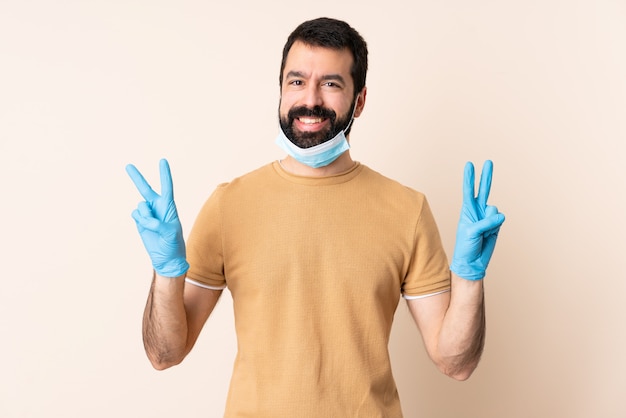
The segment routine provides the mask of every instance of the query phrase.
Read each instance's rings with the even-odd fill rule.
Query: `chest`
[[[251,193],[228,210],[239,212],[223,224],[224,275],[234,297],[240,292],[252,293],[268,297],[291,292],[295,294],[328,292],[333,295],[344,295],[360,298],[397,298],[413,252],[416,220],[406,208],[382,196],[367,191],[328,187],[309,189],[295,193],[289,190],[271,194]]]

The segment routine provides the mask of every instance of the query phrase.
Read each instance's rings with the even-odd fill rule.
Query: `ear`
[[[368,87],[363,87],[363,88],[359,94],[358,94],[355,108],[354,117],[357,118],[360,116],[364,108],[366,100],[367,88]]]

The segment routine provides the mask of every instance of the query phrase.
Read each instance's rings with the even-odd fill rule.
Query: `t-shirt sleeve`
[[[416,226],[413,256],[406,276],[402,286],[402,292],[405,297],[411,297],[429,295],[449,290],[451,285],[451,279],[448,260],[442,244],[438,229],[433,215],[425,197]]]
[[[201,209],[190,232],[186,245],[187,257],[190,267],[187,273],[187,279],[193,283],[203,287],[219,289],[226,287],[224,272],[222,222],[220,199],[224,185],[220,185],[207,200]]]

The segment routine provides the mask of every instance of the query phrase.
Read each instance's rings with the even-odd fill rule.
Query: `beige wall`
[[[155,182],[159,157],[171,160],[180,215],[187,232],[199,207],[215,185],[282,156],[273,142],[277,127],[278,73],[281,48],[288,33],[304,19],[327,15],[346,19],[367,38],[371,55],[368,102],[352,133],[353,157],[429,195],[447,249],[451,253],[460,200],[463,163],[493,158],[495,169],[491,201],[507,215],[486,282],[489,334],[483,362],[470,380],[461,384],[439,375],[428,361],[403,303],[398,312],[390,348],[406,417],[464,417],[626,417],[625,257],[626,5],[622,0],[538,1],[417,1],[351,2],[235,1],[216,6],[204,1],[5,1],[0,2],[0,200],[2,279],[0,294],[0,417],[219,417],[224,404],[235,347],[230,300],[226,293],[192,354],[182,365],[164,372],[153,371],[144,356],[140,336],[140,319],[150,279],[149,263],[129,214],[140,198],[123,169],[131,161]]]

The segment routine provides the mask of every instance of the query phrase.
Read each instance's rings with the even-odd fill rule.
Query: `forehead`
[[[353,62],[353,58],[349,49],[345,48],[340,50],[310,45],[304,43],[300,41],[296,41],[290,49],[287,56],[283,75],[293,72],[297,72],[314,76],[322,76],[330,74],[339,74],[347,80],[352,80],[351,75],[351,70]]]

